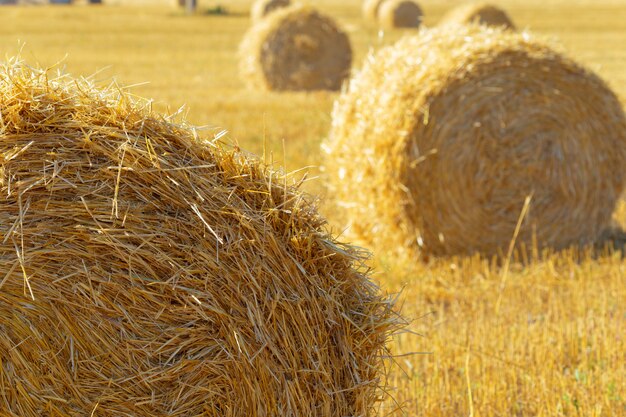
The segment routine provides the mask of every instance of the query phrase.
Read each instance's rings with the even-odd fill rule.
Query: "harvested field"
[[[373,277],[391,291],[399,291],[404,314],[414,319],[410,332],[395,338],[392,350],[399,355],[390,371],[390,393],[396,401],[388,400],[380,415],[416,417],[484,416],[599,417],[626,416],[626,302],[626,263],[619,254],[577,254],[567,251],[534,259],[513,256],[508,270],[489,260],[474,258],[419,263],[379,253],[370,262],[377,269]],[[322,162],[319,146],[330,130],[330,115],[337,92],[275,93],[248,90],[237,75],[238,59],[235,52],[249,25],[250,0],[221,1],[231,13],[222,16],[205,14],[189,17],[168,5],[138,8],[148,0],[129,0],[133,7],[2,7],[3,18],[0,39],[2,53],[11,56],[20,51],[27,61],[49,67],[60,62],[72,74],[90,76],[99,84],[108,84],[113,76],[137,95],[154,98],[154,109],[175,114],[184,103],[182,111],[192,123],[229,131],[225,137],[291,171],[311,167],[303,187],[328,199],[317,168]],[[507,11],[519,29],[529,28],[539,35],[557,39],[572,57],[599,74],[626,103],[626,2],[617,0],[531,0],[524,2],[508,0],[497,3]],[[363,23],[360,1],[320,0],[315,6],[339,21],[350,35],[357,67],[370,49],[390,44],[402,36],[402,31],[381,31]],[[446,12],[462,2],[421,1],[425,26],[435,26]],[[343,224],[330,209],[322,208],[337,232],[343,230]],[[626,205],[621,201],[615,217],[618,223],[626,224]],[[215,6],[215,2],[199,0],[201,11]]]

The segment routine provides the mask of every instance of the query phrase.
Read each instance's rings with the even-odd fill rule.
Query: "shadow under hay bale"
[[[596,250],[601,251],[618,251],[622,252],[622,256],[626,255],[626,231],[620,226],[616,224],[612,224],[603,231],[595,243]]]
[[[99,91],[86,81],[60,77],[16,63],[0,67],[0,277],[0,376],[2,416],[18,417],[88,415],[119,416],[245,416],[368,415],[380,395],[382,356],[385,342],[398,323],[391,301],[380,292],[361,265],[365,254],[336,242],[310,202],[283,176],[235,150],[198,138],[195,130],[151,113],[116,87]]]
[[[282,8],[288,7],[291,3],[290,0],[258,0],[252,5],[251,12],[251,18],[253,22],[257,22],[265,17],[269,14]]]
[[[381,27],[390,29],[397,28],[416,28],[420,26],[423,14],[421,9],[417,3],[411,0],[386,0],[381,6],[378,13],[378,19]]]
[[[526,34],[474,25],[422,30],[418,36],[409,37],[367,59],[362,70],[351,79],[349,88],[336,102],[330,138],[323,147],[327,154],[326,169],[338,206],[344,209],[353,234],[381,249],[407,249],[412,253],[439,255],[505,253],[514,235],[519,245],[533,247],[535,236],[539,247],[563,248],[572,245],[593,243],[610,222],[615,205],[624,188],[626,177],[626,119],[618,98],[599,77]]]
[[[240,69],[243,80],[252,88],[283,91],[339,90],[350,71],[352,59],[352,52],[349,39],[345,32],[341,30],[332,18],[306,6],[292,6],[272,13],[252,27],[245,35],[240,48]]]
[[[504,10],[496,6],[486,3],[471,3],[459,6],[453,9],[442,18],[441,25],[478,24],[489,26],[496,26],[503,27],[508,29],[515,30],[515,26],[512,20]]]

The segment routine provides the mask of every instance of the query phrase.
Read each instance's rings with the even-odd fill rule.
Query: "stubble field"
[[[564,252],[513,263],[507,273],[497,262],[478,258],[437,260],[425,263],[377,252],[372,259],[376,278],[387,292],[398,293],[403,315],[411,321],[409,331],[394,338],[390,347],[397,356],[390,364],[387,396],[381,406],[380,415],[431,416],[626,416],[626,263],[619,253]],[[131,92],[153,99],[156,110],[171,113],[181,111],[190,122],[207,127],[207,137],[226,129],[226,139],[291,171],[309,172],[304,189],[321,197],[322,211],[333,198],[326,191],[318,167],[322,164],[320,144],[329,131],[334,93],[266,93],[247,90],[237,75],[237,47],[249,24],[247,0],[223,1],[230,14],[186,16],[168,6],[38,7],[5,7],[1,9],[0,48],[8,57],[20,53],[29,63],[57,67],[74,75],[93,76],[99,84],[132,85]],[[601,75],[623,99],[626,95],[626,2],[596,1],[533,0],[522,2],[501,2],[519,26],[554,40],[572,56]],[[355,53],[356,68],[369,51],[390,43],[407,32],[381,32],[361,20],[359,0],[315,2],[318,8],[336,17],[349,33]],[[427,25],[433,25],[457,1],[423,1]],[[343,225],[326,210],[333,229],[340,232]],[[616,220],[626,224],[626,209],[619,207]],[[200,2],[201,12],[215,2]]]

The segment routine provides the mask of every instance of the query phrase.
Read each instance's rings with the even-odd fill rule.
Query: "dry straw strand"
[[[14,417],[94,415],[111,416],[241,416],[368,415],[379,398],[386,341],[398,324],[391,300],[369,279],[362,251],[336,242],[312,203],[284,176],[235,149],[199,138],[193,128],[153,113],[118,88],[98,89],[87,81],[53,74],[13,61],[0,67],[0,298],[0,415]]]
[[[420,26],[423,14],[419,5],[415,2],[411,0],[387,0],[381,5],[378,18],[380,26],[391,29],[396,28],[416,28]]]
[[[240,71],[243,79],[250,87],[277,91],[339,90],[349,74],[352,60],[352,52],[349,38],[333,19],[307,6],[296,5],[275,12],[255,25],[246,33],[240,47]]]
[[[625,183],[626,120],[618,98],[600,78],[530,35],[476,25],[421,30],[418,36],[408,37],[368,58],[336,103],[330,137],[323,147],[327,155],[326,168],[332,189],[354,235],[380,248],[408,248],[410,253],[444,255],[479,253],[500,255],[512,239],[521,206],[529,194],[534,196],[518,236],[518,245],[529,247],[536,241],[542,247],[562,248],[574,244],[592,243],[607,226]]]
[[[258,0],[253,3],[251,10],[251,18],[253,22],[257,22],[265,17],[269,14],[282,8],[290,6],[291,4],[290,0]]]
[[[467,3],[453,9],[442,18],[442,24],[450,24],[454,25],[463,24],[478,24],[490,26],[498,26],[513,30],[515,29],[515,25],[509,15],[504,10],[497,6],[487,3]]]

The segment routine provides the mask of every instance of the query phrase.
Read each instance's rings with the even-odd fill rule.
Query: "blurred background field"
[[[394,400],[386,399],[380,415],[436,416],[626,416],[626,263],[618,253],[599,255],[564,252],[522,265],[514,262],[508,272],[489,261],[476,258],[435,261],[429,264],[377,254],[372,260],[377,279],[388,292],[401,291],[399,300],[414,332],[398,336],[391,347],[398,356],[390,369],[389,392]],[[293,171],[307,166],[312,179],[303,186],[309,192],[322,195],[322,208],[328,198],[317,168],[322,162],[319,147],[329,130],[334,93],[269,93],[246,90],[238,75],[237,47],[250,23],[248,16],[250,1],[199,1],[199,14],[190,17],[162,1],[119,1],[103,6],[80,6],[2,7],[3,24],[0,28],[0,46],[6,57],[20,53],[26,61],[43,66],[58,65],[74,75],[92,76],[101,84],[135,85],[131,90],[139,96],[154,98],[154,109],[172,114],[182,108],[189,122],[208,127],[207,136],[226,129],[229,138],[250,152],[272,154],[275,163]],[[601,75],[626,102],[626,1],[598,1],[532,0],[497,2],[508,11],[518,26],[555,40],[573,57]],[[409,31],[382,32],[362,21],[359,0],[315,2],[316,7],[336,17],[351,36],[357,69],[369,50],[391,43]],[[422,2],[426,26],[435,25],[444,12],[460,2],[431,0]],[[615,218],[626,223],[626,210],[622,204]],[[220,3],[228,14],[208,13]],[[326,213],[336,232],[343,227]]]

